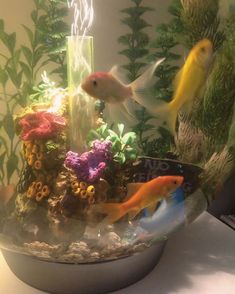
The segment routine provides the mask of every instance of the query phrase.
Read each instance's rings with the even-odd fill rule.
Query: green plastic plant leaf
[[[11,140],[14,138],[15,134],[15,130],[14,121],[12,115],[9,113],[7,113],[4,118],[3,121],[3,127],[8,136]]]
[[[1,65],[0,68],[0,83],[5,87],[6,84],[8,79],[8,76],[5,70],[1,68]]]
[[[132,132],[128,132],[130,133],[126,133],[123,137],[122,140],[124,144],[128,145],[132,145],[136,140],[136,133]]]
[[[125,127],[124,124],[119,124],[117,125],[118,129],[120,138],[121,136],[122,138],[123,132]]]
[[[8,183],[10,183],[10,180],[15,170],[17,170],[18,166],[18,162],[19,160],[17,155],[13,153],[12,153],[7,161],[6,165],[7,169],[7,175]]]

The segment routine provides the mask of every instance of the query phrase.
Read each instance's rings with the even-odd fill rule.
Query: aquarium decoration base
[[[105,262],[86,264],[67,264],[42,261],[36,258],[29,256],[11,252],[6,250],[2,250],[3,255],[9,267],[18,278],[32,287],[51,293],[60,294],[91,294],[89,293],[95,294],[108,293],[128,286],[138,281],[144,277],[156,266],[159,261],[165,246],[165,242],[161,242],[140,253],[124,258]]]

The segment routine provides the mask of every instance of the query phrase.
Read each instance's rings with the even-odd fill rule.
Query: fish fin
[[[123,69],[117,65],[114,65],[109,72],[109,74],[110,74],[115,78],[121,82],[121,83],[125,85],[129,84],[130,81],[128,79],[124,71],[125,70],[121,70]]]
[[[157,68],[165,59],[165,58],[159,60],[148,68],[143,74],[132,83],[131,82],[130,86],[132,90],[132,98],[141,105],[145,107],[146,109],[151,110],[157,107],[157,101],[155,95],[151,92],[151,88],[153,85],[154,81],[153,77],[155,72]]]
[[[163,120],[166,125],[166,126],[172,134],[174,137],[176,133],[176,124],[178,115],[178,111],[177,108],[175,108],[172,102],[168,103],[163,102],[156,110],[157,113],[161,119],[162,120]],[[164,123],[163,126],[164,128]]]
[[[144,183],[128,183],[127,186],[127,195],[125,199],[126,200],[127,200],[132,196],[142,187]]]
[[[118,220],[122,217],[127,213],[122,204],[118,203],[104,203],[102,204],[93,205],[95,206],[92,208],[92,212],[97,213],[105,214],[107,215],[102,222],[103,226],[105,223],[106,225],[111,224],[112,224]]]
[[[129,110],[127,110],[125,104],[121,103],[115,104],[106,103],[104,111],[104,115],[105,119],[109,125],[111,125],[115,122],[116,123],[122,123],[126,126],[124,127],[131,127],[137,124],[137,120],[135,116],[131,114]]]
[[[150,216],[152,216],[156,210],[157,203],[155,202],[146,208]]]
[[[128,212],[128,218],[129,220],[133,220],[138,214],[140,211],[140,210],[138,207],[137,209],[133,209]]]

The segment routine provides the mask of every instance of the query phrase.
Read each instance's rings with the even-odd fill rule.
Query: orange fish
[[[95,206],[95,211],[104,214],[108,214],[102,222],[103,225],[107,224],[111,224],[115,222],[125,215],[129,214],[130,219],[133,219],[139,212],[145,208],[150,207],[157,204],[162,198],[166,198],[180,186],[181,186],[184,180],[183,176],[160,176],[146,183],[142,184],[138,183],[132,185],[132,189],[134,185],[138,188],[136,192],[131,198],[126,201],[122,203],[109,203],[99,204]]]

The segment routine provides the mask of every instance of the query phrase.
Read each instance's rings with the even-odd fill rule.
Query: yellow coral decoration
[[[91,185],[91,187],[90,185],[87,189],[87,193],[88,197],[94,197],[95,193],[95,187]]]
[[[37,182],[36,185],[36,190],[39,191],[42,189],[43,185],[43,183],[41,182]]]
[[[82,190],[86,190],[88,186],[89,185],[85,182],[80,182],[80,187]]]
[[[42,191],[43,196],[46,197],[50,194],[50,190],[48,186],[46,185],[44,185],[41,191]]]
[[[37,192],[36,195],[36,201],[40,202],[41,201],[43,200],[44,196],[42,192]]]
[[[31,154],[28,158],[28,164],[31,166],[34,164],[35,160],[36,159],[34,154]]]
[[[36,160],[34,164],[34,168],[37,170],[40,170],[42,167],[42,162],[40,160]]]

